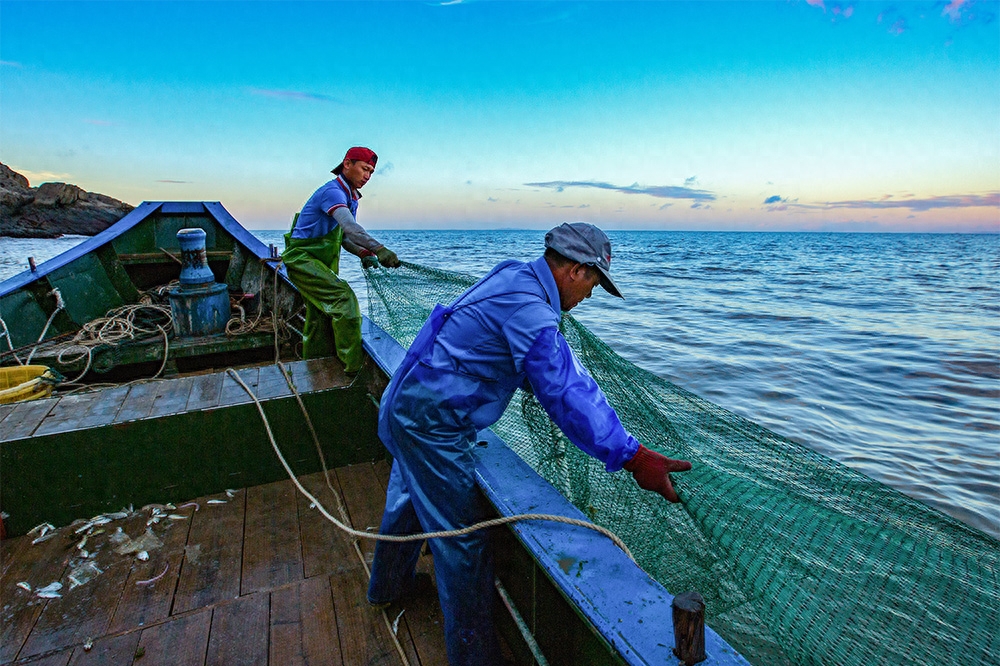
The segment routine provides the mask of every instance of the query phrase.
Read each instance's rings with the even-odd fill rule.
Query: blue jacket
[[[561,317],[557,284],[543,256],[530,263],[504,261],[447,308],[438,306],[424,325],[385,392],[380,413],[379,433],[383,440],[391,437],[389,423],[417,435],[422,442],[460,437],[473,441],[477,432],[498,421],[518,387],[529,386],[545,410],[575,446],[604,463],[608,471],[616,471],[636,454],[640,443],[626,431],[598,385],[574,355],[558,328]]]

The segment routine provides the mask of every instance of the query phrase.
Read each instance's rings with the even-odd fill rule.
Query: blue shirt
[[[604,463],[610,472],[621,468],[638,450],[639,442],[627,432],[589,372],[579,363],[558,328],[561,317],[558,287],[544,256],[530,263],[511,261],[502,263],[454,302],[431,344],[419,351],[413,363],[402,365],[385,391],[391,398],[381,416],[395,419],[396,426],[425,433],[463,433],[469,437],[499,420],[517,388],[529,385],[545,410],[573,444]],[[424,326],[433,326],[434,315]]]
[[[316,190],[303,207],[290,237],[303,239],[312,238],[321,238],[337,227],[338,223],[333,219],[333,214],[336,209],[342,207],[347,207],[356,219],[358,205],[361,194],[353,191],[341,175]]]

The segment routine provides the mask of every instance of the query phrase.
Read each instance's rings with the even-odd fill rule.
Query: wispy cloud
[[[942,196],[922,198],[907,198],[900,200],[890,195],[882,197],[876,200],[853,200],[826,202],[814,204],[791,204],[797,207],[830,209],[837,208],[877,210],[882,209],[907,209],[919,212],[935,209],[950,208],[1000,207],[1000,191],[977,195],[973,194]]]
[[[0,60],[0,66],[21,68],[24,66],[20,62],[12,61]]]
[[[908,31],[909,27],[906,19],[895,6],[889,6],[877,15],[876,22],[879,25],[888,24],[887,32],[892,35],[897,36],[901,35]]]
[[[164,179],[161,179],[154,181],[158,183],[175,184],[190,184],[192,181],[178,180]]]
[[[561,192],[565,189],[570,187],[599,189],[619,192],[627,194],[641,194],[659,198],[700,200],[711,201],[716,199],[715,195],[708,191],[692,189],[688,187],[674,186],[640,186],[636,183],[629,186],[619,186],[604,182],[596,181],[549,181],[543,182],[525,183],[525,186],[548,188]]]
[[[854,13],[854,4],[848,4],[834,3],[829,6],[829,11],[832,15],[831,22],[835,23],[842,19],[849,19]],[[825,15],[827,13],[828,7],[823,0],[806,0],[807,4],[822,10]]]
[[[907,31],[907,25],[905,19],[900,18],[891,25],[888,30],[889,33],[896,36],[901,35]]]
[[[834,15],[841,16],[844,18],[849,18],[853,15],[854,11],[854,6],[852,5],[843,6],[839,5],[834,5],[831,10]]]
[[[697,184],[698,182],[697,176],[692,176],[686,179],[685,178],[684,185],[686,187],[690,187]]]
[[[794,205],[794,200],[778,195],[773,195],[766,198],[762,203],[767,206],[767,210],[771,212],[787,211],[790,205]]]
[[[29,183],[35,184],[47,182],[73,182],[73,178],[72,174],[66,173],[59,173],[42,171],[38,172],[18,167],[15,165],[9,165],[11,169],[19,173],[29,180]]]
[[[961,20],[963,6],[968,5],[967,0],[952,0],[942,9],[942,16],[946,16],[954,22]]]
[[[249,92],[255,95],[268,97],[301,101],[315,101],[339,104],[345,104],[342,100],[323,94],[290,90],[274,89],[248,88]]]

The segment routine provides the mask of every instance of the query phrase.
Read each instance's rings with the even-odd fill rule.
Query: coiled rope
[[[141,339],[156,335],[162,336],[164,347],[162,362],[157,372],[146,380],[161,377],[169,359],[170,347],[170,333],[174,327],[170,306],[161,302],[167,292],[180,283],[175,280],[167,284],[152,288],[142,293],[139,303],[126,305],[110,310],[103,316],[86,323],[68,340],[58,340],[72,334],[66,333],[45,342],[45,337],[58,313],[66,309],[66,303],[57,287],[48,293],[56,297],[56,306],[50,315],[36,342],[16,349],[6,322],[0,317],[0,338],[5,338],[8,349],[3,355],[11,355],[18,365],[30,364],[37,351],[43,349],[55,355],[56,362],[61,365],[74,365],[85,359],[83,370],[73,379],[62,385],[76,385],[91,369],[95,350],[101,347],[113,347],[123,342]],[[259,330],[274,330],[276,361],[279,348],[279,329],[285,329],[285,322],[274,317],[274,308],[277,298],[277,270],[274,269],[273,299],[271,316],[264,316],[263,301],[253,321],[247,321],[246,310],[241,303],[247,294],[231,305],[236,312],[228,320],[225,331],[228,336],[236,336]],[[258,293],[263,296],[265,273],[261,270]],[[27,360],[23,360],[17,353],[28,349]]]
[[[227,372],[243,389],[253,401],[262,420],[273,450],[290,478],[301,493],[315,505],[322,515],[339,529],[353,537],[390,542],[409,542],[435,538],[445,538],[464,535],[487,528],[528,520],[541,520],[572,525],[593,530],[602,534],[612,540],[628,557],[634,561],[632,553],[620,538],[608,529],[590,522],[559,515],[534,513],[504,516],[480,522],[460,529],[429,532],[409,535],[390,535],[357,530],[334,517],[300,482],[288,464],[276,442],[273,432],[259,399],[252,390],[233,369],[229,368]],[[318,450],[328,486],[333,493],[342,517],[347,515],[338,493],[329,481],[328,471],[318,438],[304,405],[283,364],[279,362],[279,366],[289,387],[297,399]]]

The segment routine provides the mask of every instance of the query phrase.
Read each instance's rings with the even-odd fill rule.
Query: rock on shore
[[[33,189],[25,177],[0,162],[0,236],[31,238],[54,238],[66,234],[95,235],[115,223],[135,207],[105,195],[85,191],[74,185],[63,183],[45,183]]]

